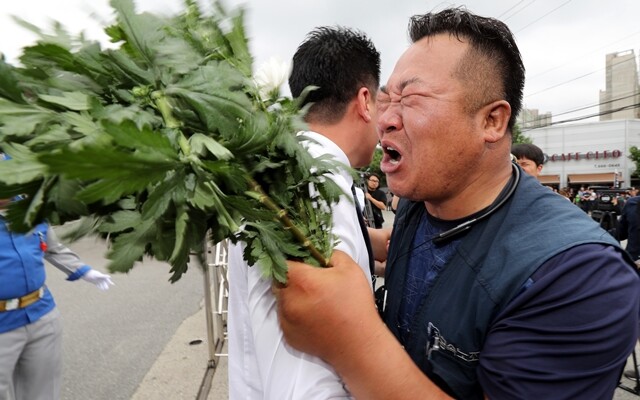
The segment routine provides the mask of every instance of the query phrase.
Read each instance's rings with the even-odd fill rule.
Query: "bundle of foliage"
[[[334,242],[329,232],[330,216],[317,202],[333,203],[341,193],[336,185],[322,176],[336,167],[334,160],[314,159],[304,150],[302,140],[294,134],[304,127],[301,112],[294,101],[278,98],[274,89],[266,99],[252,77],[252,61],[244,26],[244,9],[228,11],[217,0],[207,13],[193,0],[185,0],[183,11],[170,17],[136,12],[133,0],[111,0],[116,22],[104,30],[115,45],[105,49],[98,42],[70,36],[59,24],[52,35],[22,21],[41,38],[35,45],[23,48],[19,66],[0,61],[0,149],[11,158],[0,163],[0,198],[15,198],[5,216],[12,230],[24,232],[45,219],[54,225],[76,220],[73,238],[96,234],[109,239],[109,271],[127,271],[146,255],[171,264],[172,281],[178,280],[187,269],[190,254],[197,255],[204,266],[206,241],[214,244],[226,238],[246,243],[245,259],[262,267],[264,273],[284,283],[286,276],[286,258],[297,258],[313,264],[325,264]]]

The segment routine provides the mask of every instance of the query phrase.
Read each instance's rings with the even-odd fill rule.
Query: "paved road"
[[[138,265],[128,274],[112,274],[115,285],[109,291],[101,292],[94,286],[84,281],[69,282],[64,279],[64,275],[52,266],[47,266],[47,283],[53,293],[63,318],[64,334],[64,378],[61,397],[65,400],[99,400],[130,399],[141,381],[156,359],[184,320],[198,311],[203,297],[203,276],[197,267],[192,268],[175,284],[168,283],[170,266],[151,260]],[[86,262],[99,270],[106,271],[105,246],[98,239],[86,238],[70,245]],[[203,332],[194,332],[194,339],[202,339]]]

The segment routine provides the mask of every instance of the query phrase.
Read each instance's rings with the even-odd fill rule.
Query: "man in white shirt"
[[[318,87],[305,97],[304,104],[312,104],[305,118],[310,131],[300,133],[309,138],[308,151],[315,156],[330,154],[340,163],[356,168],[370,164],[378,138],[375,131],[376,107],[375,103],[380,77],[380,55],[368,38],[360,32],[340,27],[320,27],[309,33],[294,55],[289,84],[293,98],[300,96],[305,88],[312,85]],[[291,348],[285,341],[278,323],[275,300],[271,289],[272,281],[261,275],[259,268],[249,267],[242,257],[242,245],[230,247],[229,256],[230,289],[228,330],[229,350],[229,385],[230,399],[289,399],[320,400],[351,397],[349,393],[333,369],[321,360]],[[335,248],[344,251],[357,261],[370,282],[373,257],[368,250],[352,194],[353,178],[349,171],[345,169],[327,177],[336,182],[346,194],[332,207],[333,231],[339,241]]]

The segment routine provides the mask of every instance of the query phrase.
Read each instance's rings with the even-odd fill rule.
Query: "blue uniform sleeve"
[[[597,244],[579,245],[560,254],[543,264],[531,277],[529,286],[511,301],[496,318],[488,334],[480,356],[479,380],[489,399],[545,399],[612,398],[624,365],[638,338],[640,283],[637,272],[628,263],[616,247]]]

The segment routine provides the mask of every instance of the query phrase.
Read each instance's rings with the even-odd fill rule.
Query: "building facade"
[[[539,178],[541,183],[558,187],[572,187],[577,189],[581,186],[613,186],[626,187],[637,185],[637,181],[632,181],[631,174],[636,170],[636,165],[629,157],[629,148],[633,146],[640,147],[640,119],[629,119],[584,123],[540,128],[524,131],[524,134],[532,139],[533,143],[542,149],[546,160]]]
[[[542,127],[550,125],[552,121],[552,115],[550,112],[544,113],[539,113],[539,109],[533,109],[523,108],[518,115],[516,122],[517,122],[520,128],[524,130]]]
[[[600,92],[600,121],[614,120],[619,119],[635,119],[640,118],[640,95],[637,65],[635,55],[633,49],[622,52],[606,54],[606,89]]]

